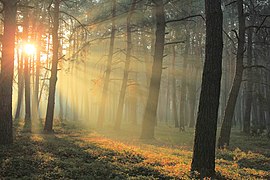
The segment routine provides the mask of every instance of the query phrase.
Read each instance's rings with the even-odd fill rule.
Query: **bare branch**
[[[263,15],[265,16],[263,20],[257,30],[256,33],[260,30],[263,25],[268,17],[270,17],[270,15]]]
[[[248,66],[244,66],[244,69],[259,68],[262,68],[268,71],[270,71],[270,69],[266,67],[263,65],[252,65]]]
[[[235,42],[234,41],[224,29],[223,32],[226,36],[233,44],[234,46],[233,45],[234,49],[236,49]]]
[[[27,5],[19,4],[18,3],[18,7],[25,8],[33,9],[35,7],[33,6]]]
[[[185,43],[185,41],[176,41],[172,42],[168,42],[163,45],[172,45],[176,44]]]
[[[261,29],[270,29],[270,26],[260,26],[250,25],[252,26],[247,26],[246,29],[252,28],[256,28],[257,29],[256,32],[256,34],[258,30]]]
[[[88,29],[84,27],[86,26],[86,25],[81,23],[77,18],[70,14],[66,12],[62,11],[59,12],[62,13],[72,18],[77,21],[80,25],[82,27],[83,27],[84,30],[85,28],[86,32],[90,33]]]
[[[196,14],[198,15],[191,15],[183,18],[172,20],[170,20],[166,21],[166,24],[174,22],[178,22],[187,20],[191,18],[200,17],[205,21],[205,18],[200,14]]]
[[[229,6],[237,2],[236,0],[235,1],[229,2],[229,3],[225,5],[225,7]]]
[[[234,32],[234,34],[235,34],[237,39],[239,40],[239,37],[237,31],[234,29],[230,31]]]

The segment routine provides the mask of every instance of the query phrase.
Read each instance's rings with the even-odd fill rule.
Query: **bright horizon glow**
[[[24,47],[24,52],[28,55],[32,55],[36,52],[36,48],[35,45],[28,43],[29,44],[25,44]]]

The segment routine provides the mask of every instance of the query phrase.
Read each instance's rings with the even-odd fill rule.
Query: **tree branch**
[[[66,12],[62,11],[59,12],[62,13],[72,18],[79,23],[82,28],[83,26],[83,30],[84,29],[89,33],[90,33],[88,29],[84,27],[87,25],[81,23],[77,18],[70,14]]]
[[[239,40],[239,37],[237,32],[234,28],[233,30],[230,30],[235,33],[237,40]]]
[[[225,5],[225,7],[229,6],[237,2],[236,0],[235,1],[229,2],[229,3]]]
[[[265,17],[264,18],[262,22],[258,28],[256,32],[257,33],[261,28],[265,22],[268,17],[270,17],[270,15],[260,15]]]
[[[233,45],[234,49],[236,49],[235,42],[234,41],[224,29],[223,32],[226,36],[233,44],[234,46]]]
[[[171,45],[176,44],[185,43],[185,41],[176,41],[172,42],[168,42],[163,45]]]
[[[205,22],[205,18],[200,14],[196,14],[198,15],[191,15],[183,18],[172,20],[170,20],[166,21],[166,24],[174,22],[178,22],[186,20],[192,18],[197,17],[201,17]]]
[[[270,71],[270,69],[269,69],[263,65],[252,65],[248,66],[244,66],[244,69],[259,68],[262,68],[268,71]]]

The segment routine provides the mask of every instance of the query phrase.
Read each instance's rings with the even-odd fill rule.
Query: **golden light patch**
[[[36,48],[35,45],[31,44],[25,44],[24,47],[24,52],[28,55],[32,55],[36,52]]]

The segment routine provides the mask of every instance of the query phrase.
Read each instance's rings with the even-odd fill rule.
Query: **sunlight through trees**
[[[193,148],[193,154],[184,168],[188,167],[189,175],[184,177],[214,177],[221,173],[225,177],[222,165],[216,166],[218,153],[236,148],[234,137],[246,138],[251,137],[265,139],[270,138],[270,61],[270,5],[268,0],[229,0],[221,1],[201,0],[197,1],[171,0],[25,0],[0,0],[1,17],[0,30],[0,152],[3,145],[17,143],[18,139],[33,134],[43,134],[44,139],[69,130],[79,126],[86,131],[91,130],[110,135],[117,133],[122,138],[137,134],[127,141],[137,141],[156,144],[165,136],[169,144],[173,138],[184,142],[186,135],[192,143],[188,144],[189,151]],[[0,158],[2,165],[4,160]],[[235,157],[230,158],[235,161]]]

